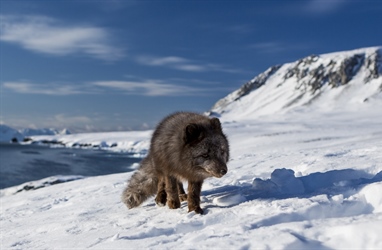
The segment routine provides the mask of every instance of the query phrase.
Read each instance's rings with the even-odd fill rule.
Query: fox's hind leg
[[[186,194],[184,189],[183,186],[182,182],[178,182],[178,190],[179,198],[181,202],[186,201],[187,201],[187,194]]]
[[[187,201],[187,195],[184,190],[183,185],[183,184],[172,177],[167,177],[169,178],[160,177],[162,178],[159,178],[157,193],[155,200],[156,204],[159,206],[165,206],[167,202],[170,208],[175,209],[180,207],[180,202],[183,201]],[[171,194],[171,197],[175,197],[173,193],[176,193],[178,197],[176,198],[171,199],[167,200],[167,199]],[[166,179],[169,179],[168,182],[170,185],[166,186]],[[173,183],[175,182],[177,183],[174,187]]]
[[[159,206],[165,206],[166,204],[167,199],[167,195],[165,189],[165,181],[164,177],[162,177],[160,178],[159,179],[157,193],[155,200],[156,204]]]

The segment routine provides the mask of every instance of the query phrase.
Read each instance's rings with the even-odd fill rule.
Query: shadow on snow
[[[382,171],[373,176],[361,170],[348,169],[340,170],[334,170],[322,173],[318,172],[307,175],[308,176],[295,177],[293,170],[284,168],[274,170],[270,179],[264,180],[257,178],[253,180],[252,184],[244,184],[239,186],[229,185],[202,192],[202,195],[214,199],[215,203],[223,207],[231,207],[237,205],[242,202],[257,199],[272,199],[301,198],[307,198],[322,194],[328,195],[329,197],[342,194],[346,197],[352,195],[356,190],[364,185],[382,181]]]

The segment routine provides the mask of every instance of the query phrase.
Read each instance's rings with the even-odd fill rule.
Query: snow
[[[132,173],[107,175],[87,178],[50,186],[31,191],[24,191],[11,195],[8,189],[2,190],[1,205],[1,249],[55,249],[59,248],[122,249],[128,248],[143,249],[154,248],[167,249],[171,248],[194,249],[204,248],[221,249],[308,249],[313,248],[330,249],[378,249],[382,248],[382,164],[382,126],[382,110],[380,106],[360,112],[323,113],[297,112],[258,119],[234,120],[222,117],[223,127],[230,141],[231,155],[228,174],[220,179],[215,178],[207,179],[203,187],[201,205],[206,214],[202,215],[187,212],[187,206],[184,202],[181,208],[176,210],[156,206],[152,197],[140,207],[128,210],[120,200],[121,193]],[[56,135],[56,139],[66,142],[92,143],[102,141],[109,145],[123,140],[130,141],[125,148],[146,149],[152,131],[138,132],[71,135]]]
[[[49,177],[36,181],[27,182],[20,185],[0,190],[0,197],[5,196],[17,194],[17,193],[25,191],[34,190],[46,187],[51,185],[55,185],[60,183],[69,182],[75,180],[82,179],[85,177],[78,175],[56,175],[58,176],[53,176]]]

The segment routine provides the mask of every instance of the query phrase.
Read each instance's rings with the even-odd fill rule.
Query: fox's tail
[[[130,209],[138,206],[151,196],[152,196],[156,193],[158,184],[158,177],[154,174],[152,163],[149,157],[146,157],[141,163],[141,165],[138,170],[134,173],[129,181],[128,185],[123,192],[122,196],[122,200],[126,205]]]

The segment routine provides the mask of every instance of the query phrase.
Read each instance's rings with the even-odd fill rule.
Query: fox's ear
[[[221,133],[222,129],[221,124],[219,119],[217,118],[212,118],[210,121],[213,129],[216,131],[220,131]]]
[[[200,140],[202,136],[202,129],[199,125],[192,123],[186,126],[184,133],[184,141],[186,144],[191,143],[197,140]]]

